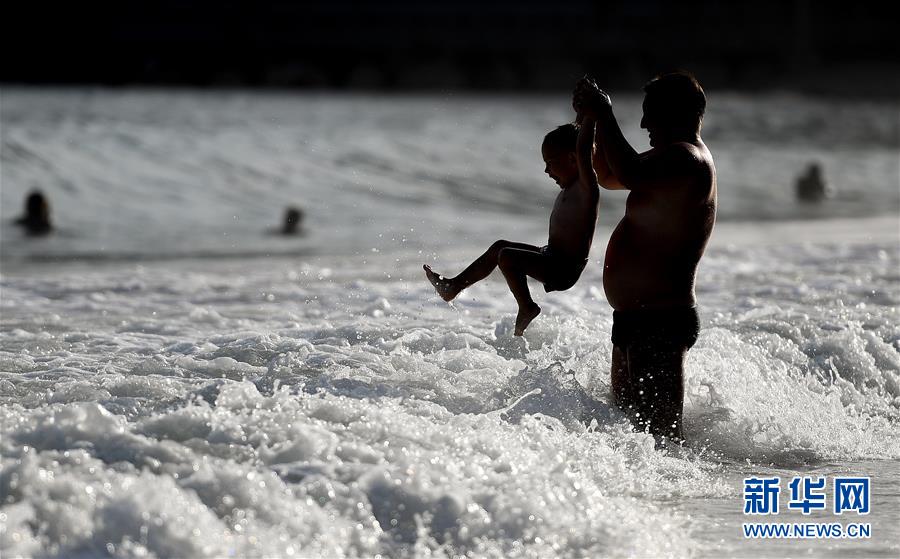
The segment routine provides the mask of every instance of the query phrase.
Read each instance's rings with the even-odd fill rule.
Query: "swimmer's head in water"
[[[650,144],[655,147],[667,142],[681,139],[685,136],[694,135],[699,131],[706,104],[706,96],[700,84],[689,72],[675,72],[658,76],[644,86],[645,96],[643,104],[643,117],[640,125],[650,133]]]
[[[52,226],[50,222],[50,207],[45,196],[40,191],[34,190],[26,197],[25,206],[25,214],[15,222],[24,227],[29,234],[36,235],[42,235],[48,233],[52,230]]]
[[[303,217],[303,212],[299,208],[293,207],[288,207],[285,212],[282,232],[285,234],[292,234],[297,232]]]
[[[27,216],[33,219],[39,219],[45,221],[49,221],[49,205],[44,195],[39,191],[32,191],[26,199],[25,210]]]
[[[558,127],[547,134],[542,143],[542,156],[545,163],[545,173],[549,176],[561,187],[566,187],[578,180],[578,169],[576,155],[576,146],[578,131],[574,124],[569,123]]]

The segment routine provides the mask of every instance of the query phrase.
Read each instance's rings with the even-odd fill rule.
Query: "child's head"
[[[547,134],[543,141],[541,150],[545,166],[545,172],[561,187],[565,188],[577,180],[579,174],[576,155],[576,146],[578,131],[574,124],[569,123],[558,127]]]

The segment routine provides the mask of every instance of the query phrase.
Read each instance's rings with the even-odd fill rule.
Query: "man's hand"
[[[608,94],[599,88],[595,82],[590,77],[584,76],[576,85],[573,94],[573,107],[578,115],[595,121],[603,111],[611,108],[611,100]]]

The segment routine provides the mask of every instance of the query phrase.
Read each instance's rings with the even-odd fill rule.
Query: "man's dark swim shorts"
[[[690,348],[695,344],[700,330],[699,317],[696,307],[683,307],[668,309],[654,309],[623,311],[613,311],[612,344],[624,350],[638,341],[655,347],[666,346],[676,348]]]
[[[588,259],[573,265],[571,259],[562,257],[551,250],[549,246],[543,246],[540,251],[547,261],[544,286],[545,292],[560,291],[564,291],[569,289],[576,284],[588,261]]]

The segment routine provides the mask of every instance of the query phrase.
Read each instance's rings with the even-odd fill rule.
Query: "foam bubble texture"
[[[239,261],[190,270],[173,265],[126,267],[3,277],[3,343],[0,352],[2,548],[3,555],[160,557],[283,556],[321,557],[398,556],[683,556],[695,552],[690,519],[667,504],[678,500],[735,498],[722,472],[735,463],[777,464],[787,467],[830,460],[900,459],[900,438],[894,429],[900,413],[897,248],[872,244],[852,247],[813,245],[764,250],[729,246],[710,251],[698,285],[705,327],[687,362],[685,421],[689,448],[657,451],[650,436],[633,432],[608,401],[611,313],[602,293],[596,261],[575,289],[539,298],[544,310],[521,340],[511,336],[514,302],[497,277],[466,291],[453,308],[438,301],[420,275],[418,255],[399,253],[361,266],[354,260],[276,261],[255,269]],[[435,264],[442,270],[459,266],[467,255],[461,252]]]

